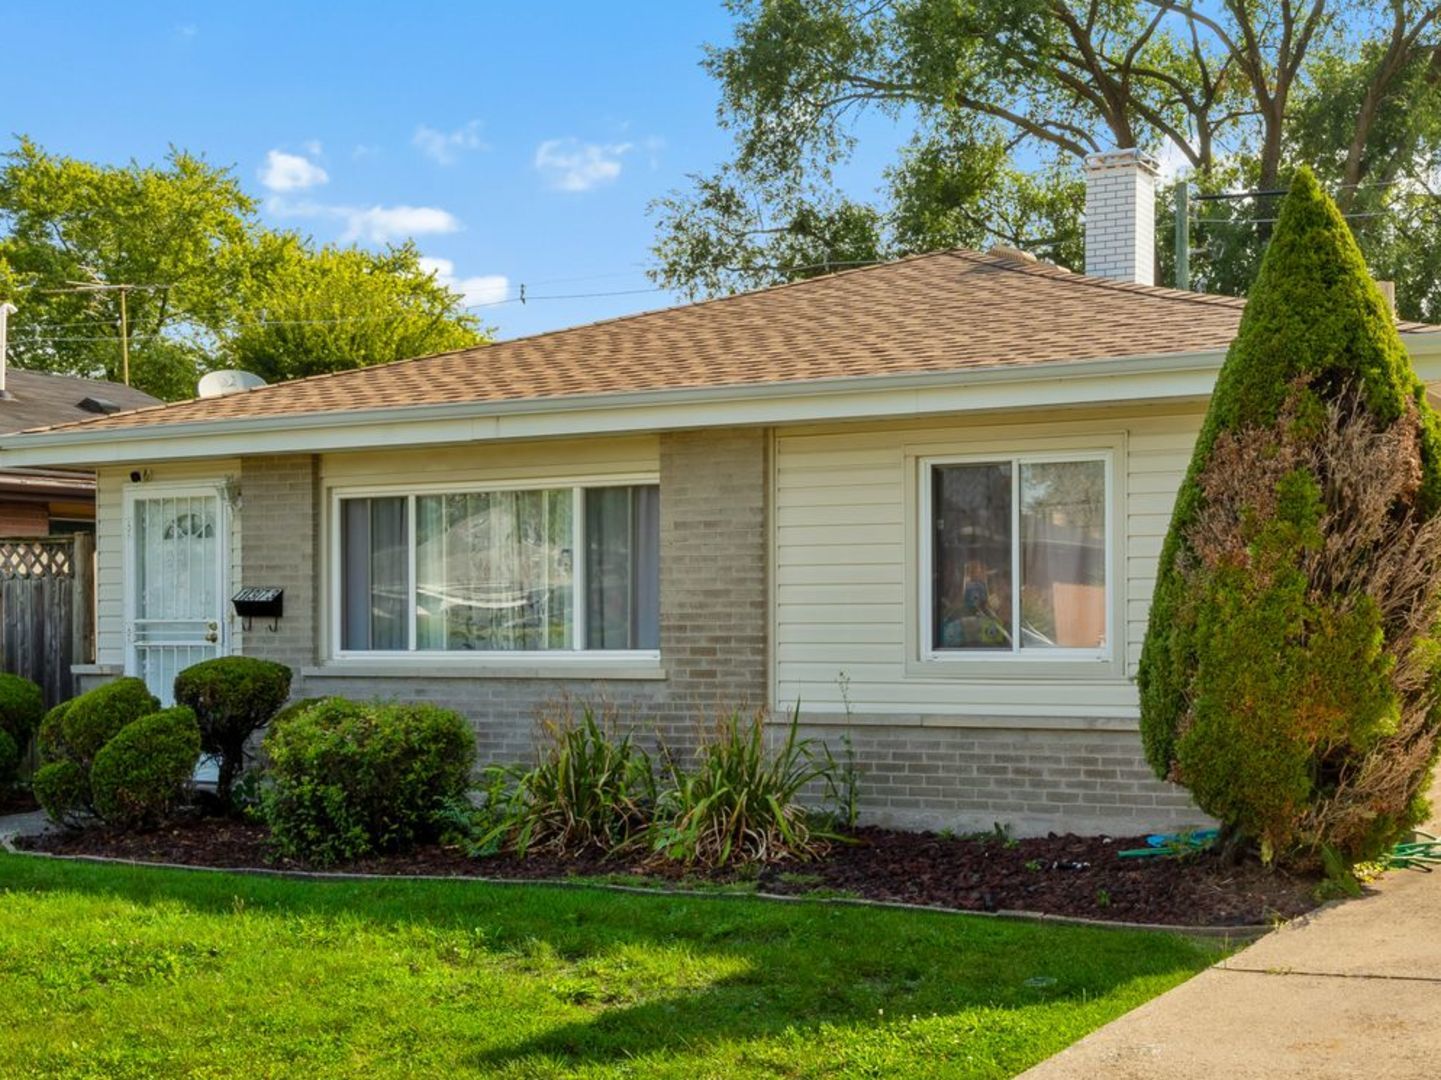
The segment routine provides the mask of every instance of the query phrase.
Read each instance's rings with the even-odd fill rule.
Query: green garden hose
[[[1391,848],[1386,859],[1387,866],[1393,868],[1426,869],[1432,866],[1441,866],[1441,840],[1430,834],[1417,831],[1415,839],[1409,842],[1398,843]]]

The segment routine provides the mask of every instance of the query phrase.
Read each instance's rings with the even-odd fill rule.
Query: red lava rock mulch
[[[1014,840],[963,838],[862,828],[820,860],[766,866],[757,871],[686,872],[682,867],[644,868],[631,859],[596,856],[564,859],[545,855],[470,858],[457,848],[428,845],[408,854],[368,858],[336,869],[373,874],[414,874],[530,880],[605,875],[640,875],[660,885],[701,886],[753,881],[762,892],[796,895],[841,895],[973,911],[1014,910],[1106,920],[1207,927],[1253,925],[1277,917],[1293,917],[1313,908],[1316,879],[1294,876],[1249,862],[1229,867],[1208,853],[1185,858],[1119,859],[1117,851],[1144,846],[1144,839],[1066,836]],[[231,868],[315,869],[274,855],[268,850],[266,828],[255,823],[202,818],[181,821],[149,834],[120,833],[100,828],[23,839],[18,846],[56,854],[86,855]]]

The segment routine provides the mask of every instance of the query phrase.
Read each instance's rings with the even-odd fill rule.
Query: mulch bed
[[[41,808],[28,788],[0,786],[0,816],[33,812]]]
[[[1117,851],[1145,846],[1142,838],[1063,836],[1014,840],[964,838],[863,828],[820,860],[763,867],[757,872],[686,872],[682,867],[646,868],[631,860],[597,856],[564,859],[543,855],[472,859],[456,848],[428,845],[408,854],[369,858],[335,869],[372,874],[411,874],[527,880],[609,875],[642,876],[658,885],[702,886],[754,881],[763,893],[841,895],[973,911],[1014,910],[1097,919],[1197,927],[1243,926],[1299,915],[1314,907],[1316,879],[1268,870],[1253,862],[1227,865],[1210,853],[1185,858],[1119,859]],[[57,854],[90,855],[228,868],[315,869],[271,854],[264,825],[198,817],[146,834],[122,833],[99,828],[21,839],[20,847]]]

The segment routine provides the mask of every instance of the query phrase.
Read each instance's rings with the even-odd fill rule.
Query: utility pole
[[[127,295],[130,288],[123,285],[118,287],[120,318],[120,333],[123,383],[128,387],[130,382],[128,335]]]
[[[129,340],[128,327],[128,308],[127,299],[130,291],[164,290],[171,287],[167,285],[145,285],[126,283],[106,283],[97,279],[89,282],[66,282],[67,288],[44,291],[58,293],[118,293],[122,379],[125,385],[130,386]]]

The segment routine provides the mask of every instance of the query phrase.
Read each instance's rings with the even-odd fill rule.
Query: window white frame
[[[1116,598],[1116,521],[1118,514],[1115,479],[1115,451],[1108,447],[1067,450],[1039,450],[1015,453],[980,452],[917,457],[917,556],[919,600],[917,634],[923,664],[1024,664],[1111,663],[1116,657],[1116,642],[1119,631]],[[1057,647],[1025,649],[1020,646],[1020,607],[1023,582],[1021,577],[1020,480],[1022,465],[1098,461],[1104,464],[1105,550],[1104,554],[1106,634],[1102,648],[1090,649]],[[1012,507],[1011,517],[1012,626],[1016,628],[1011,649],[939,649],[934,646],[934,574],[935,542],[932,471],[938,466],[1004,464],[1011,467]]]
[[[380,665],[448,666],[458,664],[510,669],[529,664],[586,666],[611,662],[659,662],[659,649],[585,650],[587,592],[584,539],[584,492],[593,489],[658,485],[657,474],[632,474],[595,477],[535,477],[502,482],[465,483],[457,482],[400,485],[336,486],[328,490],[325,545],[328,561],[327,657],[335,661],[370,661]],[[570,648],[543,650],[420,650],[416,648],[416,497],[427,495],[485,494],[490,492],[568,489],[572,492],[573,633]],[[401,497],[406,499],[408,622],[406,650],[350,650],[342,648],[343,575],[341,503],[347,499]]]

